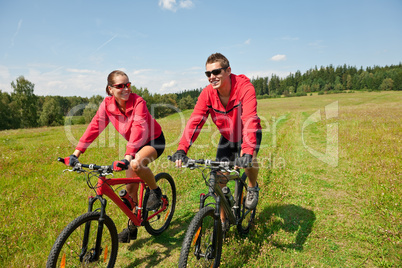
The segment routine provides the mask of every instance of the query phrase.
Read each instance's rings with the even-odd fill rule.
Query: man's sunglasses
[[[215,69],[211,71],[206,71],[205,73],[207,77],[210,77],[212,73],[214,76],[215,76],[220,74],[222,69],[223,70],[224,70],[228,68],[229,67],[225,67],[223,68]]]
[[[131,82],[126,83],[125,85],[125,83],[113,85],[111,86],[117,89],[122,89],[126,87],[130,89],[131,85]]]

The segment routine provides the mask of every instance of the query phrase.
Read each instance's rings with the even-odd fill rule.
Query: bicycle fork
[[[90,250],[90,255],[88,260],[85,260],[91,262],[98,261],[100,256],[102,252],[101,243],[105,217],[104,218],[105,213],[105,209],[108,201],[101,196],[97,195],[96,197],[89,197],[88,212],[93,212],[93,205],[96,200],[99,200],[101,204],[100,215],[98,222],[98,226],[96,238],[95,248]],[[80,262],[84,261],[84,257],[87,256],[88,250],[88,244],[91,227],[91,223],[90,221],[85,224],[84,236],[82,243],[80,258]]]

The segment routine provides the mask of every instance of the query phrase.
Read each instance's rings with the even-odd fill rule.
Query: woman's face
[[[128,77],[123,75],[116,75],[114,79],[114,84],[111,86],[109,86],[109,91],[115,98],[118,103],[124,102],[128,100],[131,92],[131,84],[129,81]]]

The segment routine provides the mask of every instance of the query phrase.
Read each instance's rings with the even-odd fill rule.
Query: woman
[[[111,122],[118,132],[128,141],[124,160],[112,162],[114,170],[122,170],[121,166],[127,167],[126,176],[131,177],[137,176],[144,180],[151,190],[149,198],[147,202],[147,209],[152,210],[156,209],[160,206],[162,193],[160,188],[156,184],[155,178],[148,164],[155,160],[163,153],[165,146],[165,139],[161,127],[157,122],[150,114],[146,106],[146,101],[136,94],[131,92],[131,84],[127,75],[123,71],[115,70],[109,74],[107,79],[108,83],[106,89],[108,95],[101,104],[97,112],[79,142],[73,154],[64,160],[66,164],[73,166],[78,162],[78,158],[106,127]],[[136,239],[137,233],[137,228],[126,228],[119,235],[119,242],[127,243],[132,239]],[[126,185],[127,191],[132,198],[135,204],[138,204],[138,184],[135,183]]]

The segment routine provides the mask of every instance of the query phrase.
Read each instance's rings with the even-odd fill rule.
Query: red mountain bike
[[[155,176],[158,185],[162,191],[162,199],[160,207],[152,211],[147,211],[146,206],[149,195],[149,189],[144,181],[139,178],[108,178],[106,177],[113,174],[112,166],[100,166],[93,164],[83,164],[79,163],[71,169],[64,170],[80,173],[84,172],[87,173],[87,185],[95,191],[96,195],[89,198],[88,212],[78,217],[68,224],[60,234],[56,240],[50,252],[47,263],[47,267],[113,267],[117,258],[118,250],[118,235],[116,227],[113,221],[106,213],[107,200],[102,195],[106,195],[125,213],[135,226],[144,226],[148,233],[155,236],[160,234],[167,229],[172,219],[175,210],[176,200],[176,187],[173,179],[168,173],[160,173]],[[135,214],[123,201],[116,193],[117,189],[113,189],[112,186],[122,186],[131,183],[139,183],[139,195],[138,204]],[[100,208],[93,210],[95,201],[100,201]],[[64,163],[63,157],[57,160]]]

